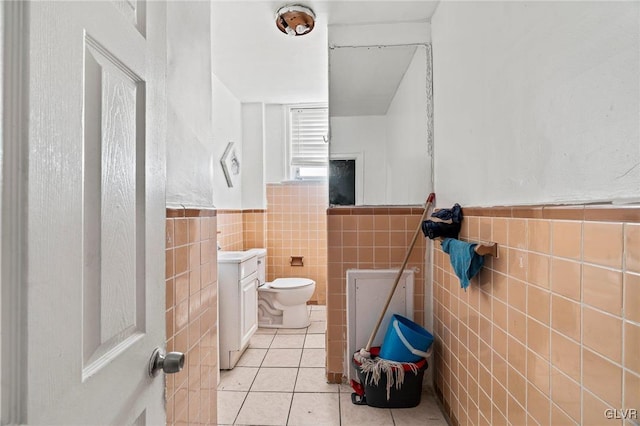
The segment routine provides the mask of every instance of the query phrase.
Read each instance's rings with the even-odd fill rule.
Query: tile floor
[[[260,329],[252,338],[249,346],[234,369],[221,372],[221,379],[218,388],[218,425],[310,425],[317,426],[394,425],[447,426],[446,422],[431,393],[422,394],[421,403],[418,407],[406,409],[384,409],[352,405],[351,400],[351,386],[325,383],[325,341],[326,319],[325,306],[309,306],[311,325],[305,329]]]

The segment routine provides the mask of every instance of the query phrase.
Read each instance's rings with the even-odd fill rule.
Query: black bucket
[[[418,369],[417,374],[412,371],[411,366],[407,363],[403,363],[404,374],[404,381],[400,389],[396,389],[395,384],[391,387],[390,392],[389,399],[387,399],[387,382],[386,375],[382,374],[377,385],[367,383],[367,374],[362,372],[360,367],[361,363],[356,360],[354,355],[351,362],[357,371],[358,377],[360,384],[358,385],[352,382],[352,386],[356,392],[352,393],[352,402],[357,405],[367,405],[380,408],[409,408],[418,406],[421,400],[422,388],[424,373],[428,367],[427,359],[423,359],[415,363]],[[370,352],[373,359],[379,355],[380,347],[372,347]]]

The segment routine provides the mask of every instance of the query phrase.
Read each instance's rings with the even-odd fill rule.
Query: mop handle
[[[431,204],[435,198],[435,193],[430,193],[426,201],[425,209],[414,233],[413,238],[405,255],[404,260],[400,268],[396,277],[392,288],[387,299],[384,307],[370,336],[365,349],[368,353],[370,350],[374,339],[378,331],[385,314],[389,306],[402,275],[419,234],[421,230],[421,226],[426,217]]]

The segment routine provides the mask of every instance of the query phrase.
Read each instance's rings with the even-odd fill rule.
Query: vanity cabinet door
[[[242,335],[241,348],[246,344],[257,329],[257,277],[255,273],[242,280],[240,288],[241,304],[241,337]]]

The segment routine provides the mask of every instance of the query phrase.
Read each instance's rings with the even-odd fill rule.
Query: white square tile
[[[263,360],[266,355],[267,349],[259,349],[247,348],[243,354],[236,364],[237,366],[254,367],[260,367]]]
[[[251,388],[251,392],[257,391],[286,392],[293,392],[296,381],[298,370],[297,368],[261,368],[256,377]]]
[[[295,426],[319,426],[317,425],[327,426],[340,425],[339,395],[328,393],[295,393],[293,399],[289,417],[288,425]]]
[[[324,349],[304,349],[302,353],[302,358],[300,363],[300,367],[325,367],[326,363],[326,353]]]
[[[339,384],[331,384],[327,383],[325,368],[300,368],[298,372],[295,388],[295,392],[330,393],[339,393]]]
[[[305,340],[305,334],[296,334],[294,335],[276,335],[273,340],[270,347],[273,348],[291,349],[294,348],[303,348]]]
[[[277,330],[278,329],[272,328],[261,328],[259,327],[256,332],[255,334],[263,334],[272,335],[276,334]]]
[[[321,311],[326,312],[326,305],[312,305],[312,311]]]
[[[220,383],[217,390],[247,391],[249,390],[254,379],[258,371],[258,368],[248,367],[235,367],[234,369],[220,372]]]
[[[241,425],[270,425],[279,426],[286,425],[293,393],[257,392],[250,392],[247,396],[238,416],[236,420],[236,424]]]
[[[340,393],[341,421],[341,426],[368,426],[372,425],[383,426],[390,426],[394,425],[390,409],[372,407],[365,405],[360,406],[352,404],[350,394],[344,393]]]
[[[320,311],[312,310],[310,314],[310,321],[326,321],[327,319],[326,311]]]
[[[277,329],[277,334],[280,335],[290,335],[292,334],[297,335],[302,334],[302,335],[306,334],[307,330],[306,326],[305,328],[283,328]]]
[[[325,347],[325,334],[307,334],[304,343],[304,348],[319,348],[324,349]]]
[[[307,334],[314,334],[325,333],[326,331],[326,321],[312,321],[310,325],[307,330]]]
[[[254,334],[251,338],[249,342],[249,348],[269,348],[273,340],[274,336],[273,334]]]
[[[234,421],[240,410],[247,394],[247,392],[224,391],[217,391],[217,420],[219,425],[233,425]]]
[[[421,401],[418,407],[398,409],[391,409],[392,416],[396,426],[421,426],[426,424],[430,426],[447,426],[447,423],[443,414],[434,399],[434,395],[427,393],[423,393],[421,396]]]
[[[269,349],[262,364],[262,367],[299,367],[302,351],[302,349]]]

